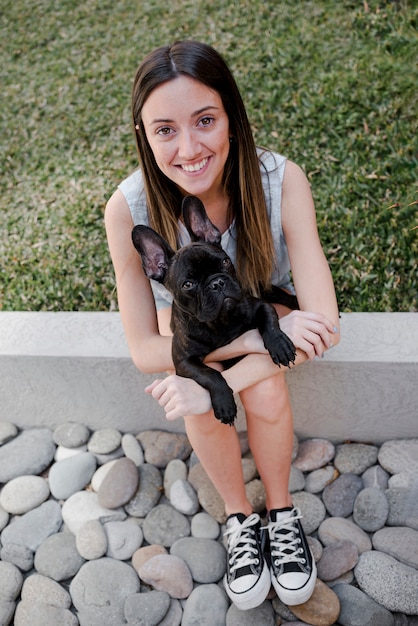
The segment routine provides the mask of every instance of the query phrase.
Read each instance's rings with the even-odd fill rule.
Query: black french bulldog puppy
[[[259,299],[245,295],[238,282],[233,264],[220,245],[221,233],[209,220],[202,202],[197,197],[189,196],[183,199],[182,212],[184,223],[190,234],[192,242],[175,252],[163,238],[152,229],[143,225],[136,225],[132,232],[132,239],[135,247],[141,256],[143,267],[147,277],[162,283],[173,296],[171,327],[173,332],[172,355],[176,373],[180,376],[193,379],[209,391],[215,415],[221,422],[231,425],[235,420],[237,410],[232,391],[220,373],[204,364],[204,358],[215,349],[229,343],[249,329],[258,329],[275,364],[287,366],[295,360],[295,349],[290,339],[279,328],[278,315],[272,305]]]

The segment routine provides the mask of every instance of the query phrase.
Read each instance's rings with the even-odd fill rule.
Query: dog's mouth
[[[235,298],[228,296],[224,298],[223,305],[223,306],[226,310],[230,310],[235,306],[237,301]]]

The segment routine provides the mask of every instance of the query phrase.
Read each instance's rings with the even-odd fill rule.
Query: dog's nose
[[[221,290],[223,289],[225,285],[225,280],[222,278],[221,277],[214,279],[211,283],[210,288],[213,290]]]

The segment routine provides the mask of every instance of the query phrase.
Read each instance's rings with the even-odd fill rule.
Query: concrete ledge
[[[124,432],[138,432],[145,429],[158,428],[180,432],[184,430],[183,421],[167,422],[161,408],[142,390],[155,376],[145,376],[138,372],[131,362],[118,313],[28,313],[0,312],[0,420],[11,420],[21,428],[40,426],[54,427],[65,421],[82,422],[92,429],[114,427]],[[351,440],[378,443],[391,439],[418,437],[418,313],[345,313],[341,320],[341,344],[327,353],[324,359],[305,364],[287,373],[295,422],[295,430],[300,438],[324,437],[336,442]],[[245,428],[245,419],[240,408],[238,428]]]

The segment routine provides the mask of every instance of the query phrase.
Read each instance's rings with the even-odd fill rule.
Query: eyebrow
[[[213,110],[219,110],[219,107],[212,105],[208,105],[199,109],[192,113],[191,117],[195,117],[201,114],[206,111]],[[167,118],[160,118],[162,119],[156,118],[158,119],[153,119],[150,123],[150,125],[158,123],[170,123],[174,122],[174,120]]]

